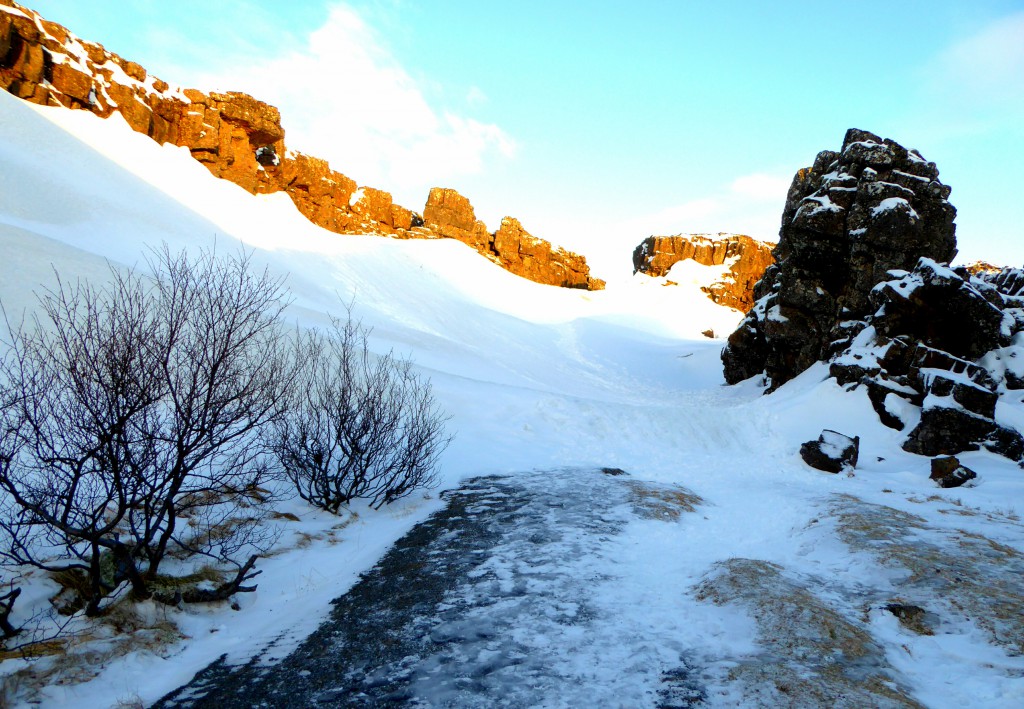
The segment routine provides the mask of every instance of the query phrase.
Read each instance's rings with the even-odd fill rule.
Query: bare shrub
[[[288,478],[293,482],[301,499],[334,513],[355,498],[367,499],[375,510],[409,494],[415,489],[435,485],[437,461],[451,439],[445,432],[446,417],[434,401],[431,384],[413,371],[411,361],[389,354],[377,357],[368,350],[367,331],[349,315],[345,320],[335,319],[328,335],[310,331],[297,336],[296,359],[303,367],[287,412],[270,426],[270,447]]]
[[[252,561],[232,558],[246,544],[258,540],[259,516],[247,508],[243,524],[232,524],[242,503],[251,508],[251,490],[260,489],[270,473],[258,431],[281,415],[298,366],[287,349],[281,314],[286,304],[281,279],[251,271],[251,257],[243,253],[225,259],[207,251],[192,259],[163,247],[148,259],[152,277],[113,268],[107,286],[59,282],[38,297],[41,313],[14,327],[0,369],[0,489],[7,494],[0,522],[7,538],[1,552],[8,560],[54,571],[78,570],[88,577],[87,614],[99,614],[102,597],[126,580],[137,597],[146,598],[162,562],[172,549],[211,557],[236,566],[242,579],[251,571]]]

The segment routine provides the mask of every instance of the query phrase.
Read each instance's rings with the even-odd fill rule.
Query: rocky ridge
[[[640,243],[633,252],[634,273],[641,272],[653,277],[664,277],[674,264],[689,259],[706,266],[729,265],[729,274],[722,280],[703,288],[711,300],[718,304],[745,312],[749,311],[754,302],[753,289],[768,267],[774,263],[771,245],[744,235],[720,233],[716,235],[697,234],[666,236],[650,236]]]
[[[210,93],[178,88],[148,73],[146,69],[72,33],[11,0],[0,0],[0,88],[31,103],[91,111],[104,118],[118,112],[132,129],[160,142],[183,146],[215,176],[226,179],[255,194],[286,192],[299,210],[309,221],[338,234],[368,233],[401,238],[454,238],[463,241],[511,272],[543,284],[590,289],[602,289],[604,282],[591,277],[584,257],[553,247],[550,243],[532,236],[520,227],[503,227],[492,234],[473,225],[467,230],[447,228],[443,217],[426,223],[423,216],[394,202],[389,192],[361,185],[330,167],[326,160],[287,150],[279,109],[240,92]],[[446,199],[459,203],[460,218],[473,210],[455,190],[443,190]],[[423,214],[438,214],[434,189]]]
[[[908,433],[901,446],[909,452],[930,456],[950,455],[983,447],[1018,461],[1024,460],[1024,438],[1016,429],[997,420],[996,407],[1001,396],[1017,396],[1024,387],[1024,270],[948,267],[948,261],[956,254],[954,209],[947,200],[951,189],[938,181],[938,169],[916,152],[864,131],[849,130],[841,152],[822,151],[812,167],[797,172],[787,200],[776,258],[754,290],[758,299],[721,354],[729,383],[764,373],[772,390],[819,361],[829,362],[829,375],[845,388],[864,390],[882,424]]]

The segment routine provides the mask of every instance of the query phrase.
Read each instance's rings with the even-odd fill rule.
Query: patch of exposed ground
[[[893,585],[905,601],[936,613],[941,624],[969,621],[984,631],[992,641],[1013,654],[1024,654],[1024,556],[1017,550],[981,535],[963,530],[944,530],[929,525],[924,518],[886,506],[871,504],[851,496],[839,496],[831,506],[839,538],[853,550],[868,552],[887,567],[905,570],[907,576],[893,580]]]
[[[761,653],[745,658],[730,672],[730,679],[741,684],[746,705],[766,707],[830,707],[835,709],[921,707],[896,681],[896,673],[887,661],[884,647],[871,637],[861,622],[849,619],[808,590],[810,582],[790,579],[780,566],[765,561],[739,558],[719,563],[696,589],[698,599],[721,605],[738,604],[745,607],[756,623]]]

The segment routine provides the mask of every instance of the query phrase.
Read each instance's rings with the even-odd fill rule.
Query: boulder
[[[832,430],[824,429],[816,441],[810,441],[801,445],[800,454],[803,460],[810,466],[823,471],[833,473],[855,469],[859,454],[859,437],[850,437]]]
[[[754,300],[754,286],[762,277],[765,271],[773,262],[771,251],[773,245],[758,241],[748,236],[722,233],[712,236],[699,234],[667,236],[649,236],[634,249],[633,256],[634,273],[642,273],[655,277],[662,277],[679,261],[690,259],[707,266],[715,266],[729,263],[729,273],[724,279],[705,287],[705,291],[714,302],[746,312],[752,307]]]
[[[974,471],[962,465],[954,455],[932,458],[930,479],[934,481],[942,488],[948,488],[959,487],[970,480],[974,479],[978,476]]]

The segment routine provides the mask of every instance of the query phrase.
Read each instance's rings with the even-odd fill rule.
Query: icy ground
[[[672,486],[642,486],[620,470],[559,470],[477,478],[444,495],[449,504],[400,540],[368,575],[334,605],[330,619],[285,660],[273,662],[273,646],[248,666],[231,671],[218,662],[189,686],[158,706],[213,707],[265,705],[287,707],[330,705],[374,706],[406,700],[413,706],[495,707],[582,706],[595,696],[612,697],[622,706],[689,706],[703,696],[686,663],[687,653],[673,595],[658,592],[650,563],[636,563],[678,553],[686,535],[663,533],[683,513],[693,511],[691,494]]]
[[[880,425],[863,391],[844,392],[817,366],[766,398],[756,381],[724,387],[718,355],[723,342],[705,339],[700,331],[730,332],[740,315],[713,305],[696,287],[700,266],[685,264],[668,278],[612,281],[605,292],[587,293],[540,286],[509,275],[462,244],[334,236],[302,220],[284,194],[256,197],[212,177],[181,148],[158,146],[114,118],[29,106],[0,93],[0,300],[13,319],[34,305],[32,292],[62,277],[103,278],[108,266],[143,264],[147,246],[251,248],[257,262],[286,275],[295,299],[289,313],[303,326],[321,325],[349,299],[372,332],[372,348],[409,354],[432,381],[457,437],[442,461],[441,488],[376,513],[356,505],[343,519],[313,511],[295,499],[283,506],[278,547],[259,562],[258,590],[231,607],[131,607],[129,631],[75,618],[73,642],[41,660],[5,659],[0,668],[12,704],[97,708],[153,703],[221,657],[240,667],[269,647],[260,667],[293,651],[332,614],[331,601],[360,588],[359,575],[388,560],[388,548],[434,514],[451,516],[450,502],[478,500],[465,529],[488,528],[482,557],[452,558],[461,573],[441,601],[454,605],[430,617],[439,633],[416,671],[397,673],[402,658],[384,658],[385,674],[441,697],[462,677],[451,665],[493,669],[477,677],[516,678],[515,690],[545,706],[654,706],[702,698],[707,706],[1024,706],[1022,573],[1024,470],[985,451],[960,456],[980,476],[973,487],[942,491],[928,480],[929,460],[901,451],[899,433]],[[823,474],[802,464],[797,449],[826,428],[861,437],[860,463],[852,476]],[[24,575],[14,622],[27,622],[57,590],[53,581],[37,572]],[[683,509],[676,515],[638,513],[627,480],[649,491],[683,488],[689,492],[653,509]],[[1024,427],[1024,406],[1004,397],[996,413],[1002,422]],[[336,687],[308,669],[278,681],[307,682],[314,692]],[[529,677],[576,678],[557,689]],[[601,468],[622,468],[629,476],[603,476]],[[552,544],[531,542],[530,529]],[[515,596],[517,578],[529,592]]]

